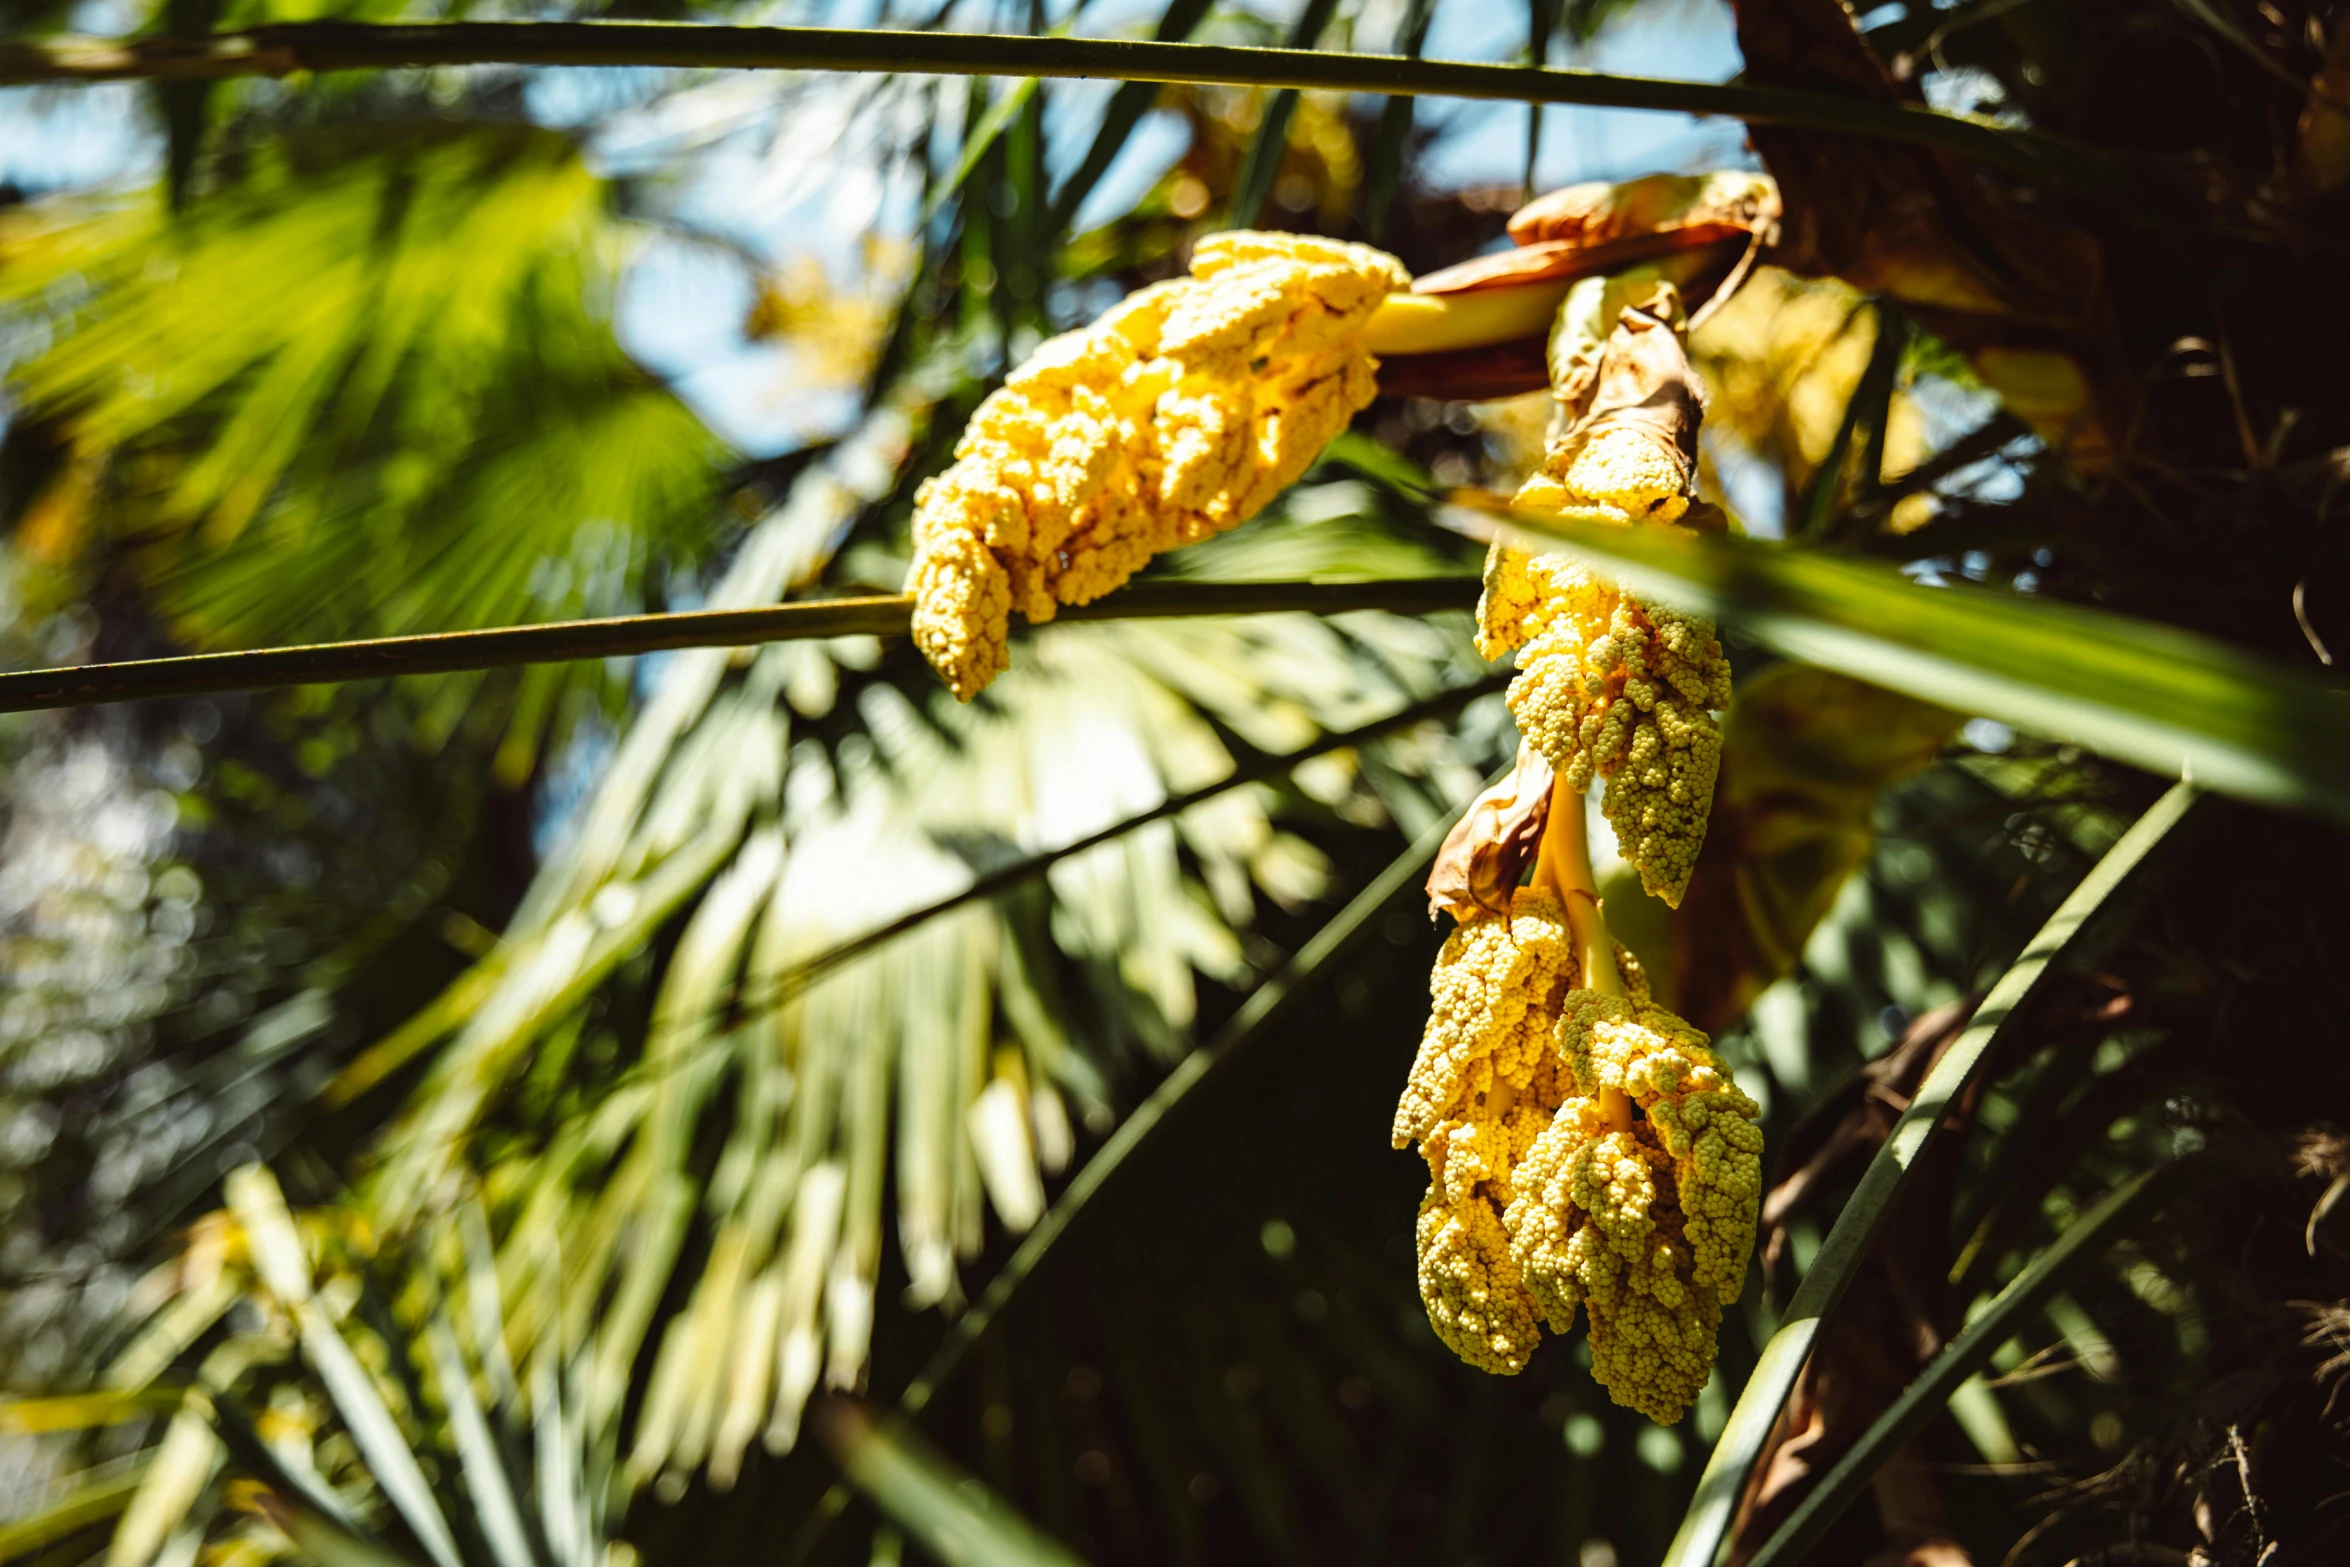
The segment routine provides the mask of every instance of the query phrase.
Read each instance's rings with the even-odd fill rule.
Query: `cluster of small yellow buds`
[[[1730,699],[1729,667],[1710,621],[1643,601],[1561,556],[1529,556],[1497,545],[1489,555],[1478,632],[1479,651],[1489,658],[1520,654],[1508,701],[1522,733],[1580,793],[1596,776],[1608,780],[1601,807],[1648,892],[1677,907],[1691,876],[1708,821],[1719,763],[1720,733],[1711,715]],[[1521,489],[1516,503],[1535,509],[1597,511],[1628,524],[1671,525],[1688,510],[1698,402],[1674,329],[1681,312],[1669,283],[1642,284],[1645,303],[1623,306],[1596,360],[1564,355],[1581,401],[1578,419]],[[1614,303],[1609,280],[1593,279],[1601,303]],[[1570,295],[1567,317],[1583,302]]]
[[[1559,1112],[1516,1169],[1515,1199],[1503,1215],[1521,1277],[1554,1332],[1570,1330],[1578,1304],[1589,1314],[1594,1375],[1615,1400],[1667,1425],[1679,1419],[1711,1373],[1721,1310],[1739,1295],[1753,1241],[1760,1191],[1762,1137],[1756,1104],[1737,1087],[1703,1034],[1649,1000],[1574,991],[1561,1009],[1554,1036],[1574,1086]],[[1620,1125],[1602,1109],[1610,1090],[1627,1098],[1638,1117]]]
[[[1543,889],[1519,888],[1508,915],[1469,920],[1453,931],[1432,973],[1432,1012],[1392,1128],[1395,1147],[1419,1141],[1432,1181],[1418,1218],[1419,1283],[1432,1323],[1440,1338],[1469,1364],[1504,1375],[1523,1369],[1539,1338],[1538,1312],[1519,1275],[1500,1217],[1515,1195],[1511,1171],[1551,1118],[1566,1090],[1565,1071],[1550,1042],[1551,1026],[1571,977],[1572,943],[1558,898]]]
[[[1400,262],[1366,246],[1288,234],[1229,232],[1200,240],[1187,277],[1141,289],[1086,328],[1048,341],[980,406],[956,449],[956,462],[917,493],[908,591],[916,597],[913,638],[958,698],[968,700],[1008,666],[1009,615],[1015,608],[1032,622],[1050,621],[1059,605],[1087,603],[1120,586],[1155,554],[1223,532],[1254,515],[1300,475],[1376,394],[1376,361],[1363,346],[1363,328],[1384,298],[1411,282]]]
[[[1729,669],[1712,627],[1706,620],[1642,601],[1563,556],[1529,557],[1497,549],[1489,559],[1480,650],[1492,658],[1517,648],[1519,673],[1506,698],[1522,735],[1547,757],[1578,794],[1604,777],[1602,806],[1627,861],[1639,870],[1646,890],[1676,907],[1691,877],[1710,813],[1722,741],[1711,711],[1729,704]]]
[[[1537,884],[1518,889],[1509,914],[1471,917],[1453,931],[1432,973],[1432,1013],[1392,1129],[1397,1148],[1416,1141],[1432,1177],[1416,1223],[1420,1291],[1436,1334],[1468,1364],[1501,1375],[1524,1369],[1542,1330],[1570,1332],[1578,1305],[1587,1313],[1595,1376],[1615,1400],[1667,1425],[1679,1419],[1710,1374],[1722,1308],[1739,1294],[1756,1224],[1762,1140],[1755,1107],[1699,1032],[1652,1001],[1629,953],[1615,949],[1628,994],[1614,997],[1572,987],[1580,965],[1558,894]]]

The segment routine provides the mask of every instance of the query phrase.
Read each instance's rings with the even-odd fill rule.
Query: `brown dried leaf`
[[[1546,822],[1554,775],[1550,762],[1534,747],[1522,744],[1512,773],[1474,800],[1441,847],[1426,885],[1432,917],[1445,912],[1464,922],[1483,914],[1508,916],[1514,891],[1528,865],[1534,860]]]
[[[1753,124],[1749,137],[1776,179],[1783,210],[1767,259],[1802,275],[1839,277],[1855,288],[1893,298],[1939,338],[1968,354],[1995,391],[2008,392],[1999,374],[2021,354],[2044,384],[2049,357],[2070,360],[2078,393],[2071,406],[2014,408],[2046,438],[2070,442],[2076,461],[2095,460],[2108,448],[2101,426],[2118,426],[2113,397],[2098,395],[2099,367],[2110,359],[2108,322],[2102,307],[2103,255],[2094,237],[2002,195],[1955,155],[1798,128]],[[1922,103],[1915,84],[1896,82],[1868,47],[1849,8],[1837,0],[1736,0],[1737,29],[1748,82],[1895,104]],[[2008,349],[2009,360],[1985,360],[1984,349]]]
[[[1565,407],[1572,423],[1549,446],[1542,469],[1519,492],[1517,504],[1552,510],[1572,503],[1575,495],[1564,482],[1582,450],[1599,436],[1626,434],[1655,447],[1677,477],[1677,489],[1686,501],[1693,491],[1703,399],[1675,325],[1680,318],[1678,296],[1670,284],[1658,283],[1656,297],[1624,305],[1595,355],[1593,334],[1572,306],[1563,314],[1552,347],[1554,394]],[[1605,306],[1616,305],[1613,284]]]
[[[1758,236],[1768,232],[1778,213],[1775,188],[1765,175],[1729,172],[1696,176],[1658,175],[1617,185],[1589,184],[1553,193],[1524,210],[1512,224],[1520,248],[1476,258],[1417,277],[1412,292],[1423,295],[1457,295],[1612,275],[1671,256],[1711,252],[1674,266],[1680,296],[1701,305],[1732,277],[1742,275]],[[1455,352],[1382,356],[1379,385],[1387,393],[1457,400],[1482,400],[1519,395],[1551,386],[1542,339],[1529,338]]]
[[[1733,263],[1751,241],[1749,232],[1719,224],[1647,234],[1636,234],[1594,245],[1571,240],[1541,241],[1518,248],[1480,256],[1415,278],[1411,292],[1426,295],[1450,295],[1611,273],[1664,256],[1709,246],[1721,248],[1724,270]]]
[[[1520,247],[1555,241],[1589,249],[1632,237],[1685,236],[1684,244],[1706,244],[1728,239],[1742,240],[1776,222],[1780,209],[1778,189],[1769,176],[1745,171],[1718,171],[1694,175],[1658,174],[1618,183],[1586,182],[1544,195],[1521,209],[1508,222],[1509,235]]]
[[[1669,280],[1646,269],[1609,278],[1600,285],[1582,285],[1568,296],[1552,326],[1549,348],[1552,393],[1572,424],[1589,415],[1601,367],[1613,351],[1620,355],[1630,350],[1629,333],[1645,329],[1626,325],[1626,314],[1635,311],[1667,325],[1677,337],[1685,328],[1687,317],[1681,291]]]
[[[1568,438],[1579,444],[1609,430],[1633,430],[1672,453],[1685,475],[1694,474],[1704,402],[1682,340],[1670,319],[1645,309],[1625,310],[1612,331]]]

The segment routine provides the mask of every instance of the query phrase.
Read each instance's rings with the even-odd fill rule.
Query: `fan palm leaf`
[[[1071,1120],[1099,1121],[1119,1083],[1180,1051],[1196,1011],[1195,973],[1241,980],[1251,885],[1289,903],[1320,893],[1319,855],[1275,827],[1261,798],[1241,793],[1056,864],[1037,896],[962,908],[780,995],[787,972],[847,937],[956,891],[995,859],[1085,835],[1232,768],[1219,728],[1282,749],[1474,674],[1458,640],[1368,617],[1346,627],[1300,617],[1236,628],[1203,624],[1072,625],[1039,632],[1021,668],[973,708],[951,707],[902,656],[864,672],[870,651],[772,648],[729,676],[722,654],[680,657],[654,695],[645,721],[670,740],[653,767],[630,740],[567,853],[551,863],[472,1002],[389,1137],[368,1207],[398,1229],[479,1180],[502,1219],[501,1272],[515,1311],[518,1355],[539,1335],[595,1345],[589,1417],[615,1414],[690,1234],[709,1237],[693,1298],[661,1331],[631,1464],[640,1476],[705,1461],[731,1475],[754,1433],[785,1444],[817,1376],[852,1385],[863,1367],[884,1243],[885,1171],[894,1160],[895,1230],[914,1305],[953,1298],[957,1263],[982,1240],[982,1196],[1009,1226],[1034,1221],[1044,1178],[1068,1155]],[[509,1110],[542,1042],[593,1000],[611,965],[593,954],[632,951],[689,899],[693,910],[649,985],[650,1017],[641,1058],[503,1157],[479,1140],[491,1109]],[[859,498],[839,479],[848,458],[826,465],[755,536],[719,596],[781,591]],[[793,713],[794,661],[829,660],[809,690],[855,696]],[[1361,568],[1362,533],[1330,527],[1315,565]],[[1475,774],[1457,765],[1418,785],[1435,809]],[[1315,552],[1310,527],[1275,550],[1291,566]],[[1257,553],[1240,544],[1223,569],[1253,574]],[[706,1189],[690,1172],[714,1157]]]
[[[325,133],[255,149],[241,177],[174,217],[157,191],[64,200],[11,211],[0,224],[0,313],[47,338],[47,347],[11,367],[10,392],[65,455],[34,542],[54,561],[112,540],[128,545],[157,605],[180,637],[201,644],[244,644],[499,624],[630,609],[654,560],[681,561],[706,546],[724,447],[672,393],[620,353],[605,315],[635,234],[568,138],[521,126],[423,126],[389,145],[356,152]],[[551,667],[499,688],[512,729],[500,772],[523,777],[575,671]],[[423,688],[427,739],[450,734],[481,679],[443,679]]]

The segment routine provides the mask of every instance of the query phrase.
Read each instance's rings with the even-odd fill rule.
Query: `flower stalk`
[[[1580,983],[1575,988],[1606,997],[1624,997],[1626,990],[1597,888],[1590,855],[1585,801],[1560,777],[1554,781],[1547,822],[1537,857],[1535,884],[1545,886],[1560,898],[1578,957]],[[1631,1102],[1618,1086],[1602,1085],[1597,1096],[1601,1112],[1614,1131],[1630,1132],[1633,1122]]]

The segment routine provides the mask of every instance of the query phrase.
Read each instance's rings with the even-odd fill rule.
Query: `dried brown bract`
[[[1508,916],[1516,888],[1536,856],[1548,817],[1554,770],[1548,759],[1535,747],[1521,744],[1513,771],[1475,799],[1447,837],[1426,883],[1431,917],[1447,913],[1464,922],[1484,914]]]

